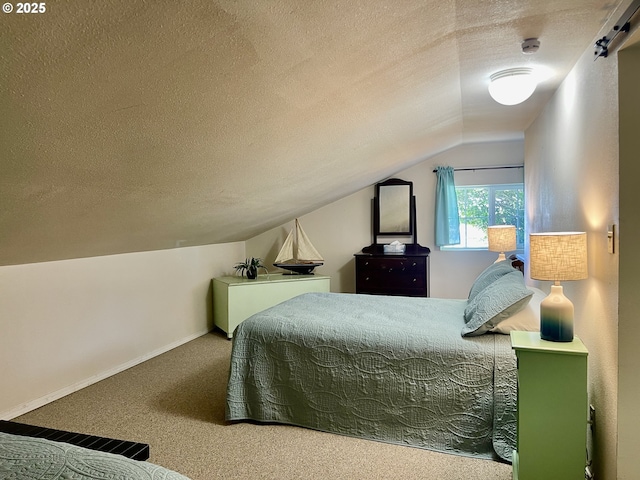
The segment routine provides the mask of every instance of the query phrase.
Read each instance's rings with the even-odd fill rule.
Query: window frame
[[[484,188],[488,189],[488,214],[487,218],[489,226],[495,225],[495,200],[497,191],[513,189],[518,189],[522,191],[522,203],[521,207],[522,215],[521,220],[523,225],[516,225],[516,229],[520,228],[524,229],[525,198],[524,193],[524,182],[508,182],[510,183],[467,185],[456,185],[456,193],[458,194],[459,189],[475,189]],[[463,247],[455,245],[449,245],[438,247],[443,251],[488,251],[488,245],[484,247]],[[464,242],[468,244],[467,232],[463,231],[463,218],[461,215],[460,220],[461,230],[460,235]],[[523,253],[524,249],[524,238],[522,238],[522,242],[517,245],[513,253]]]

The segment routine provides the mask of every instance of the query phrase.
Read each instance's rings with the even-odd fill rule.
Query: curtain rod
[[[475,167],[465,167],[453,168],[454,171],[469,171],[484,170],[501,169],[524,168],[524,165],[506,165],[504,166],[497,166]],[[433,169],[433,173],[437,173],[437,169]]]

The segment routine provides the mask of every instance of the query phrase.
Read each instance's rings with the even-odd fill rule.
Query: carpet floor
[[[231,342],[218,332],[213,332],[111,377],[14,419],[15,421],[59,429],[146,443],[150,444],[150,461],[181,473],[195,480],[232,479],[384,479],[464,480],[475,479],[511,480],[511,464],[439,453],[426,450],[347,437],[284,425],[262,425],[250,423],[227,424],[224,419],[226,390]]]

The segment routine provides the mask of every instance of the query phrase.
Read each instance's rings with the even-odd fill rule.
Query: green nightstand
[[[575,337],[573,341],[565,343],[541,340],[539,332],[526,332],[516,331],[511,333],[511,342],[518,361],[517,449],[513,458],[513,480],[583,480],[585,475],[588,407],[587,384],[587,350],[579,338]]]

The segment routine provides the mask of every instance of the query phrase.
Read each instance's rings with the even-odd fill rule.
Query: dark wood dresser
[[[415,244],[408,244],[404,253],[383,253],[383,245],[372,245],[355,254],[356,272],[356,293],[384,295],[391,295],[429,297],[429,249]]]

